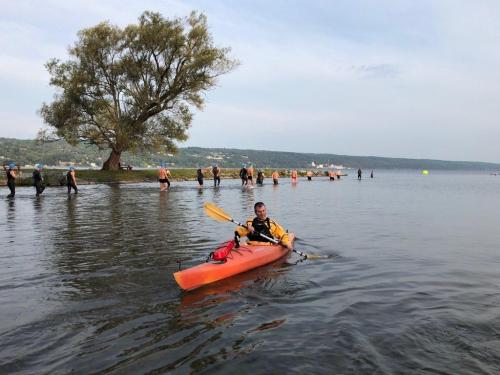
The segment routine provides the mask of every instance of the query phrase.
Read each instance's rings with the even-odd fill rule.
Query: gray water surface
[[[48,188],[40,198],[34,198],[34,188],[18,188],[15,199],[0,198],[0,374],[82,374],[101,373],[124,374],[194,373],[261,374],[273,373],[400,374],[495,374],[500,372],[500,177],[477,174],[396,172],[376,172],[375,178],[358,181],[351,175],[333,183],[322,177],[292,185],[284,179],[278,187],[269,185],[241,190],[238,181],[222,180],[222,187],[198,189],[195,182],[173,183],[170,192],[159,193],[157,184],[105,185],[82,186],[78,196],[67,197],[63,188]],[[189,293],[181,293],[172,276],[181,260],[184,268],[204,261],[208,253],[233,234],[233,226],[206,218],[202,208],[204,201],[215,202],[240,221],[250,216],[255,201],[265,201],[270,215],[298,236],[296,248],[307,253],[327,255],[328,259],[302,261],[294,254],[278,262]],[[7,195],[7,188],[1,188],[0,194]]]

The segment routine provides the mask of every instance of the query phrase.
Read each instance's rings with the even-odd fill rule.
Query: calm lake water
[[[500,177],[483,174],[432,172],[428,177],[414,172],[375,172],[375,178],[357,181],[352,173],[335,183],[319,177],[293,186],[287,181],[274,188],[267,178],[265,186],[243,191],[236,180],[223,180],[219,190],[208,185],[200,191],[194,182],[173,183],[171,191],[160,194],[157,184],[105,185],[82,186],[79,194],[68,199],[63,188],[48,188],[40,198],[34,198],[34,188],[19,188],[15,199],[0,198],[0,374],[158,374],[172,371],[180,373],[299,374],[500,374]],[[184,267],[201,262],[218,243],[231,237],[234,226],[207,219],[201,206],[211,200],[241,221],[251,215],[254,202],[266,201],[270,215],[299,237],[295,248],[310,253],[328,255],[328,259],[301,261],[295,254],[279,262],[190,293],[181,292],[172,277],[180,259]],[[0,193],[7,196],[7,188],[1,188]]]

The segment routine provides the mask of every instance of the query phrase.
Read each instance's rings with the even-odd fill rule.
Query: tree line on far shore
[[[242,164],[251,162],[257,168],[299,168],[304,169],[311,168],[311,161],[325,166],[329,164],[342,165],[346,167],[368,169],[408,169],[475,170],[496,171],[500,170],[500,164],[476,162],[462,162],[431,160],[352,156],[329,154],[298,153],[271,151],[188,147],[179,149],[178,153],[170,155],[164,152],[143,152],[134,154],[126,152],[122,153],[122,161],[124,165],[131,165],[136,168],[155,167],[165,162],[171,168],[189,168],[206,167],[216,163],[225,168],[240,168]],[[73,147],[63,140],[55,142],[43,142],[32,140],[27,140],[0,138],[0,164],[7,164],[12,161],[19,165],[42,163],[51,166],[63,166],[72,164],[85,168],[91,168],[93,162],[98,169],[109,155],[109,151],[99,149],[95,146],[80,143]]]

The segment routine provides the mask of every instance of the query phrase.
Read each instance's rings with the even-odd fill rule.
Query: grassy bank
[[[76,170],[77,183],[81,185],[90,184],[98,184],[102,183],[106,184],[121,183],[154,182],[158,181],[158,170],[111,171],[91,170]],[[56,169],[44,170],[42,174],[47,186],[59,186],[65,184],[65,180],[66,170]],[[171,169],[172,181],[179,181],[196,180],[196,168],[186,168],[184,169]],[[17,186],[32,186],[32,170],[22,170],[16,182]],[[226,179],[239,178],[239,169],[222,169],[221,174],[221,178]],[[291,170],[278,169],[280,176],[285,177],[289,176]],[[6,180],[5,173],[0,173],[0,185],[6,185]],[[267,179],[272,175],[273,169],[264,169],[263,171]],[[210,172],[204,172],[205,179],[210,180],[213,178]],[[298,172],[300,176],[305,176],[306,171],[302,170]]]

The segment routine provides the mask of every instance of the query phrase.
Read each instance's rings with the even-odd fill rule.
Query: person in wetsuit
[[[265,177],[263,172],[260,169],[257,174],[256,182],[258,186],[259,185],[262,186],[263,185],[264,177]]]
[[[71,194],[71,189],[74,189],[75,194],[77,194],[78,190],[77,186],[76,179],[75,167],[71,166],[70,166],[66,175],[67,193],[68,195]]]
[[[214,187],[220,186],[220,180],[221,182],[220,173],[220,169],[217,164],[214,164],[212,168],[212,172],[214,181]]]
[[[32,174],[33,178],[33,186],[35,187],[36,191],[36,195],[37,197],[41,195],[45,188],[45,184],[41,173],[44,167],[40,164],[35,164],[35,169]]]
[[[6,197],[14,197],[15,195],[16,179],[17,176],[16,171],[16,165],[13,163],[11,163],[7,166],[3,165],[3,167],[6,172],[7,181],[7,185],[10,191],[10,194]]]
[[[240,170],[239,175],[242,181],[242,186],[247,185],[248,183],[248,172],[246,168],[246,167],[245,163]]]
[[[373,171],[372,169],[370,176],[370,178],[373,178],[374,176]]]
[[[204,178],[203,172],[201,168],[198,168],[197,171],[197,180],[199,184],[200,188],[201,187],[203,186],[203,182]]]
[[[281,244],[291,250],[293,247],[289,239],[288,234],[284,228],[278,224],[275,220],[268,218],[266,206],[263,202],[257,202],[254,206],[254,210],[256,217],[247,221],[245,226],[238,226],[235,231],[235,238],[247,236],[248,240],[252,242],[266,243],[270,243],[270,241],[260,236],[259,233],[271,238],[278,240]]]
[[[358,180],[361,180],[362,176],[362,172],[360,168],[359,168],[357,172],[358,176]]]

